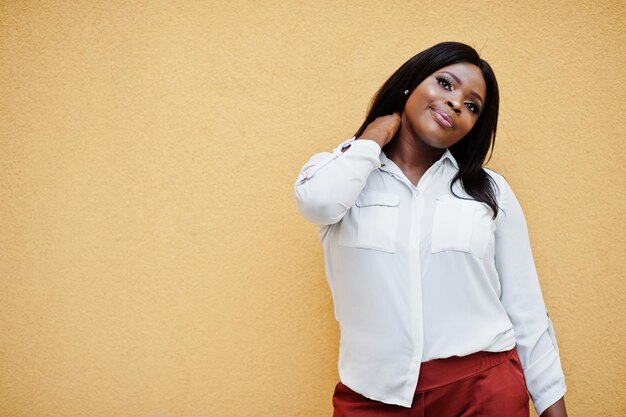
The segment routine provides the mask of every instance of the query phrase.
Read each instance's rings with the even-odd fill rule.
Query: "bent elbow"
[[[340,221],[347,211],[344,206],[337,202],[329,201],[320,196],[312,199],[311,196],[301,192],[297,187],[295,193],[296,200],[299,211],[305,219],[317,225],[328,225],[336,223]]]

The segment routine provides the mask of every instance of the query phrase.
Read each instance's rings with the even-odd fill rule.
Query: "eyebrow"
[[[459,85],[462,85],[463,84],[461,80],[454,74],[448,71],[441,71],[442,73],[446,73],[453,77]],[[485,105],[484,104],[484,102],[481,96],[473,90],[471,90],[470,93],[470,95],[472,95],[478,98],[481,102],[481,104]]]

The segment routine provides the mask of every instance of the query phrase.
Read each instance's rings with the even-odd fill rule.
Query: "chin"
[[[428,146],[432,148],[439,149],[445,149],[452,145],[455,142],[444,141],[446,140],[429,139],[425,139],[427,140],[422,140],[423,143]]]

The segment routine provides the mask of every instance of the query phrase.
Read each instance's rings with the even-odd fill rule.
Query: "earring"
[[[408,95],[409,94],[409,90],[408,89],[404,91],[404,95]]]

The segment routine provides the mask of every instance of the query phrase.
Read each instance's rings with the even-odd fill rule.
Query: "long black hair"
[[[486,96],[483,110],[472,129],[459,141],[448,148],[459,164],[459,170],[450,183],[450,190],[455,195],[452,188],[455,181],[460,181],[466,193],[478,200],[487,204],[493,211],[493,218],[497,217],[498,207],[495,192],[497,185],[490,175],[482,167],[490,147],[491,151],[488,161],[491,157],[495,140],[499,107],[499,90],[495,75],[490,65],[480,57],[475,49],[463,43],[450,41],[439,43],[419,53],[408,60],[389,77],[375,94],[369,105],[365,121],[354,135],[358,138],[364,132],[368,125],[378,117],[391,114],[397,111],[401,114],[411,92],[426,78],[443,67],[462,62],[471,63],[480,68],[486,83]],[[399,130],[385,147],[397,138]],[[409,95],[403,94],[408,89]]]

